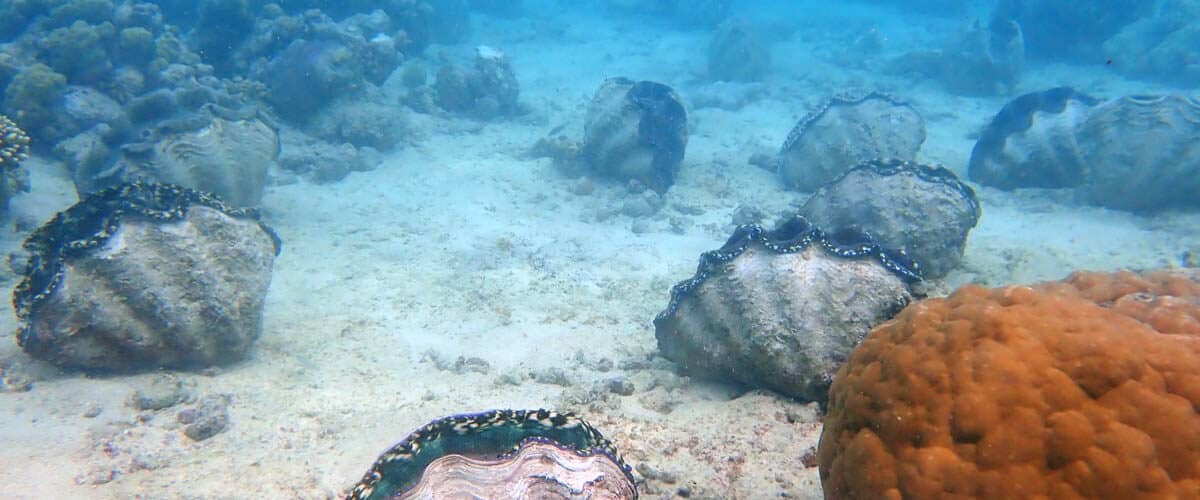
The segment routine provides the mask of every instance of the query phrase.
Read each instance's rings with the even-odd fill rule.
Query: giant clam
[[[123,146],[124,166],[127,170],[122,176],[127,180],[145,178],[160,182],[171,183],[215,194],[233,206],[255,206],[260,204],[266,183],[268,168],[278,155],[280,144],[277,132],[260,119],[228,120],[216,117],[195,130],[167,131],[150,142]]]
[[[834,96],[799,121],[788,135],[778,155],[778,172],[785,185],[803,191],[812,191],[829,182],[851,167],[864,161],[879,158],[893,158],[913,160],[925,140],[925,126],[923,120],[913,107],[897,98],[878,92],[860,92]]]
[[[803,206],[801,214],[818,226],[829,229],[855,227],[867,232],[885,248],[904,249],[908,256],[920,264],[925,278],[942,277],[960,262],[969,231],[977,224],[981,211],[973,189],[963,183],[950,171],[944,168],[899,160],[869,160],[852,168],[827,185],[821,187]]]
[[[581,157],[591,171],[599,175],[624,180],[635,180],[661,194],[672,186],[684,156],[688,139],[687,113],[678,95],[669,87],[660,83],[645,81],[635,82],[626,78],[612,78],[605,81],[597,91],[588,107],[581,153]]]
[[[347,497],[351,499],[418,498],[439,499],[445,498],[574,499],[598,498],[618,500],[635,500],[638,496],[630,468],[620,459],[611,443],[585,421],[573,414],[546,410],[494,410],[487,412],[452,416],[434,421],[418,429],[381,455]]]
[[[987,127],[972,151],[968,174],[972,180],[1003,189],[1028,187],[1070,188],[1080,202],[1117,209],[1143,211],[1200,206],[1200,138],[1200,103],[1191,97],[1180,95],[1150,96],[1124,96],[1101,102],[1067,88],[1056,88],[1021,96],[1006,105]]]
[[[868,331],[900,310],[913,296],[908,284],[921,279],[918,267],[902,253],[881,248],[871,237],[850,227],[829,235],[795,215],[769,231],[758,225],[740,225],[720,249],[702,254],[695,275],[673,286],[668,307],[653,320],[660,352],[690,373],[771,389],[802,400],[823,402],[833,373]]]
[[[110,188],[91,195],[59,214],[35,231],[23,244],[29,255],[22,279],[13,292],[13,304],[21,324],[17,341],[28,354],[69,368],[124,370],[138,368],[202,366],[240,360],[261,331],[263,304],[280,241],[252,210],[231,208],[209,194],[177,186],[138,182]]]

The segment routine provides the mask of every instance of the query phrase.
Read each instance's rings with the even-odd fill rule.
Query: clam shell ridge
[[[812,191],[831,180],[850,167],[864,161],[877,158],[895,158],[913,160],[924,142],[926,133],[923,119],[912,106],[905,101],[885,93],[877,92],[848,92],[828,98],[815,110],[800,119],[791,131],[779,151],[776,166],[778,175],[786,186],[804,191]]]
[[[668,306],[654,318],[656,326],[669,319],[678,310],[680,302],[712,275],[724,273],[724,265],[741,255],[754,244],[759,244],[771,252],[782,254],[802,252],[813,245],[819,245],[832,254],[845,258],[875,258],[886,268],[909,283],[921,281],[922,277],[919,264],[908,257],[904,252],[885,249],[867,235],[851,229],[830,236],[803,217],[796,215],[784,221],[773,231],[756,224],[739,225],[721,248],[701,254],[696,271],[692,277],[678,283],[671,288]]]
[[[580,457],[603,455],[619,466],[630,486],[634,483],[631,470],[618,455],[614,446],[597,430],[574,413],[539,410],[495,410],[479,413],[456,415],[434,421],[416,430],[382,454],[348,495],[348,499],[386,499],[411,489],[419,482],[424,471],[435,461],[445,456],[460,455],[471,457],[502,457],[519,453],[523,444],[528,444],[531,439],[554,443],[557,448]],[[635,488],[632,498],[637,499]]]

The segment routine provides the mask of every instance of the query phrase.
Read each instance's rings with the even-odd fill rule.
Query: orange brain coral
[[[1200,498],[1200,273],[1164,272],[1074,275],[1062,282],[992,290],[967,285],[946,299],[927,300],[909,307],[891,321],[874,329],[839,371],[830,390],[829,407],[818,455],[825,498],[934,498],[957,497],[1008,498]]]

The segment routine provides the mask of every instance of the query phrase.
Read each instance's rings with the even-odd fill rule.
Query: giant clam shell
[[[817,191],[803,206],[801,214],[818,226],[832,230],[843,228],[858,228],[870,234],[883,247],[904,250],[910,258],[921,264],[923,277],[941,278],[961,261],[969,231],[977,224],[981,213],[980,206],[973,190],[945,168],[898,160],[870,160],[854,167]]]
[[[791,131],[780,150],[778,160],[778,172],[786,186],[803,191],[810,192],[829,182],[848,169],[864,161],[879,158],[895,158],[905,160],[913,160],[925,140],[925,126],[922,118],[910,105],[894,97],[878,92],[837,95],[825,102],[815,111],[802,118]]]
[[[635,180],[661,194],[672,186],[684,156],[688,138],[687,114],[678,95],[669,87],[660,83],[645,81],[635,82],[626,78],[612,78],[605,81],[597,91],[588,107],[581,153],[582,158],[591,171],[603,176],[623,180]]]
[[[279,154],[280,144],[277,132],[260,119],[236,120],[212,118],[210,123],[198,129],[171,133],[163,137],[149,147],[125,147],[125,160],[133,167],[130,176],[136,178],[148,178],[158,182],[171,183],[215,194],[227,203],[236,206],[258,206],[261,202],[269,167]]]
[[[1191,97],[1180,95],[1160,96],[1127,96],[1104,102],[1090,110],[1088,117],[1076,130],[1076,140],[1082,151],[1085,165],[1084,180],[1076,189],[1076,197],[1080,202],[1112,208],[1139,211],[1173,208],[1200,208],[1200,102]]]
[[[972,152],[968,174],[972,180],[1003,189],[1030,187],[1071,188],[1079,202],[1123,210],[1148,211],[1200,205],[1200,132],[1200,103],[1191,97],[1180,95],[1152,96],[1125,96],[1101,102],[1065,87],[1022,96],[1005,106],[980,137]]]
[[[1079,147],[1075,139],[1075,129],[1085,118],[1090,108],[1099,101],[1068,87],[1058,87],[1044,91],[1025,94],[1006,104],[983,131],[973,148],[968,167],[968,178],[979,183],[1003,189],[1026,187],[1057,188],[1074,186],[1081,182],[1084,166]]]
[[[17,342],[30,355],[62,366],[89,369],[124,370],[147,367],[186,367],[225,363],[242,358],[261,331],[263,305],[279,241],[269,229],[259,223],[254,212],[230,208],[208,194],[171,185],[133,183],[107,189],[87,197],[35,231],[23,245],[30,255],[23,279],[13,291],[13,302],[21,324]]]
[[[669,305],[653,322],[660,352],[690,373],[774,390],[802,400],[823,403],[834,372],[871,328],[895,314],[914,297],[907,284],[920,278],[914,263],[902,254],[883,249],[865,234],[848,228],[830,236],[800,217],[792,217],[770,232],[757,225],[740,226],[721,249],[703,253],[695,275],[672,288]]]
[[[630,468],[621,460],[612,444],[588,423],[574,414],[547,410],[493,410],[487,412],[451,416],[431,422],[413,432],[380,456],[348,496],[351,500],[396,498],[604,498],[636,500],[637,494]]]

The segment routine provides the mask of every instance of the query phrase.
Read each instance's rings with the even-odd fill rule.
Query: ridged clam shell
[[[785,185],[803,191],[810,192],[829,182],[850,168],[864,161],[880,158],[893,158],[912,161],[923,144],[926,134],[923,119],[909,104],[886,94],[869,92],[835,96],[825,102],[815,111],[802,118],[792,130],[781,148],[778,159],[778,172]]]
[[[1076,140],[1084,159],[1083,181],[1076,191],[1077,200],[1085,203],[1113,208],[1140,211],[1179,207],[1193,208],[1200,207],[1200,102],[1182,94],[1161,96],[1127,96],[1104,102],[1089,111],[1087,119],[1076,130]]]
[[[1126,96],[1100,102],[1065,87],[1021,96],[1004,107],[980,137],[972,153],[968,174],[972,180],[1003,189],[1031,187],[1072,189],[1079,202],[1123,210],[1140,211],[1200,207],[1200,133],[1200,103],[1185,95],[1145,96]]]
[[[235,206],[258,206],[261,202],[269,167],[278,155],[280,146],[277,132],[259,119],[241,120],[227,120],[214,117],[210,124],[200,129],[168,135],[157,142],[150,157],[132,161],[144,175],[158,182],[171,183],[213,193],[229,204]]]
[[[695,276],[674,286],[670,305],[653,322],[660,352],[690,373],[774,390],[800,400],[823,402],[834,372],[871,328],[891,317],[913,298],[907,283],[920,278],[903,255],[884,250],[862,233],[850,230],[829,236],[797,216],[770,233],[756,226],[741,226],[721,249],[704,253]]]
[[[272,238],[255,220],[236,218],[208,206],[192,205],[181,220],[164,222],[134,218],[123,220],[103,244],[62,263],[60,283],[28,310],[21,346],[31,355],[64,366],[89,369],[124,370],[145,367],[181,367],[220,364],[243,358],[261,330],[263,305],[276,248]]]
[[[802,207],[801,214],[818,226],[832,230],[855,227],[872,235],[882,247],[904,250],[908,256],[920,264],[924,278],[939,278],[945,275],[961,261],[969,231],[976,225],[981,214],[980,206],[973,190],[945,168],[897,160],[871,160],[854,167],[834,181],[820,188]]]

